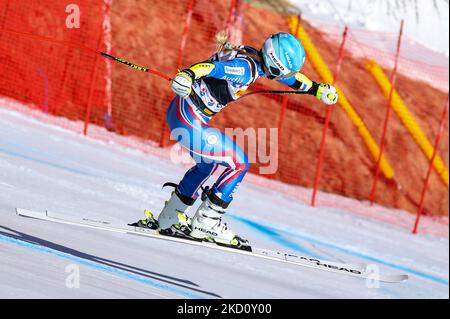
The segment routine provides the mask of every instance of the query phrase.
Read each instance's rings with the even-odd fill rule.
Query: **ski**
[[[257,258],[275,261],[288,264],[311,268],[334,273],[343,274],[360,278],[389,283],[399,283],[407,280],[409,276],[404,274],[394,275],[381,274],[373,271],[371,265],[361,264],[351,264],[337,263],[320,260],[314,258],[260,248],[253,247],[249,250],[242,250],[230,247],[218,245],[210,242],[191,240],[190,239],[161,235],[155,230],[140,227],[132,226],[115,225],[107,221],[84,218],[68,217],[64,215],[47,211],[42,212],[16,208],[16,214],[20,216],[58,223],[113,232],[136,235],[156,239],[185,244],[238,254],[250,256]]]

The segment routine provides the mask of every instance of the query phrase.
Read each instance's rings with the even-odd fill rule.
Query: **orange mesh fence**
[[[384,72],[389,78],[395,59],[395,49],[398,35],[382,38],[385,44],[389,41],[393,52],[388,50],[384,51],[356,43],[355,36],[359,31],[350,29],[345,56],[338,82],[371,133],[380,145],[388,101],[371,75],[366,72],[367,59],[374,60],[385,66]],[[380,182],[376,190],[377,202],[393,207],[400,207],[415,213],[418,208],[422,189],[429,162],[397,114],[393,110],[388,123],[384,154],[396,173],[393,179],[389,180],[380,175]],[[396,84],[396,89],[413,115],[415,120],[423,129],[426,136],[433,142],[439,123],[442,107],[448,93],[448,79],[431,71],[437,69],[448,76],[448,66],[433,66],[411,59],[412,54],[407,44],[409,40],[403,39]],[[334,136],[331,132],[331,138],[325,146],[325,160],[319,189],[343,194],[350,193],[359,199],[369,199],[376,166],[370,158],[360,150],[357,142],[351,156],[344,151],[339,154],[339,143],[347,151],[352,139],[359,136],[352,127],[344,128],[348,120],[341,111],[333,114],[331,125],[341,126],[337,131],[340,136]],[[321,50],[321,53],[332,70],[336,63],[338,46],[342,35],[343,28],[332,31],[327,27],[310,31],[313,40]],[[440,181],[437,173],[433,172],[426,200],[430,215],[448,215],[448,188]],[[445,165],[448,169],[448,129],[443,137],[439,151],[439,155],[443,156]],[[337,173],[336,171],[341,165],[348,168]],[[440,87],[446,87],[446,91],[439,90]],[[373,33],[375,40],[377,34]]]
[[[446,55],[435,52],[416,42],[404,36],[402,43],[402,47],[399,59],[399,73],[444,91],[448,91],[449,79],[449,63]],[[349,53],[356,58],[376,59],[377,63],[387,68],[393,68],[396,54],[396,44],[398,36],[397,29],[390,33],[386,32],[376,32],[363,29],[351,28],[349,34],[348,41],[346,46]],[[333,42],[339,42],[341,38],[343,28],[332,25],[314,22],[313,26],[322,30],[327,39]]]
[[[0,94],[28,103],[48,113],[60,115],[77,120],[84,119],[89,91],[93,84],[100,93],[103,86],[101,81],[94,81],[93,76],[95,53],[82,47],[96,49],[98,43],[101,38],[101,26],[103,18],[100,6],[91,7],[84,3],[80,3],[80,8],[84,13],[85,17],[82,21],[80,29],[65,29],[65,8],[72,2],[66,1],[60,1],[56,6],[53,1],[43,1],[2,1],[0,9],[1,15],[0,26],[2,30],[0,34],[0,65],[2,76],[0,80]],[[95,103],[103,104],[101,93]]]
[[[61,117],[85,123],[88,136],[106,139],[110,131],[131,138],[138,138],[150,144],[171,145],[165,123],[165,111],[173,96],[167,81],[101,57],[96,51],[101,51],[172,76],[177,70],[206,59],[214,53],[214,34],[227,28],[234,43],[260,47],[266,37],[273,33],[289,30],[286,16],[251,6],[240,0],[213,1],[205,0],[127,1],[97,0],[58,1],[42,0],[13,1],[3,0],[0,5],[0,95],[15,99],[43,112],[55,115],[55,123]],[[278,147],[278,170],[264,177],[312,188],[327,109],[313,96],[255,95],[231,104],[211,122],[217,128],[266,128],[257,136],[261,146],[266,144],[266,153]],[[337,108],[331,116],[319,190],[364,200],[369,198],[376,164],[355,127],[342,109]],[[390,72],[395,53],[374,48],[350,33],[338,82],[376,140],[380,140],[387,101],[365,66],[365,58],[374,59]],[[377,200],[381,204],[416,212],[428,163],[400,120],[393,114],[388,129],[385,154],[395,171],[394,180],[381,179],[378,187]],[[397,89],[432,142],[439,126],[439,117],[447,94],[437,89],[449,84],[443,80],[449,69],[430,64],[418,64],[410,52],[400,59],[399,69],[411,71],[405,76],[399,75]],[[336,65],[342,29],[323,28],[322,33],[305,21],[304,26],[333,72]],[[448,189],[432,174],[425,207],[433,214],[441,215],[448,214]],[[76,3],[81,13],[79,28],[67,28],[68,7]],[[438,152],[448,167],[448,125]],[[257,83],[253,89],[287,89],[281,85],[264,79]],[[315,81],[322,80],[308,61],[302,71]],[[250,170],[257,175],[266,164],[259,160]],[[319,196],[317,204],[338,207],[339,201],[328,202]],[[279,128],[279,139],[271,139],[269,128]],[[395,48],[396,37],[388,37],[392,44]],[[104,129],[92,129],[91,123]],[[431,81],[440,85],[426,85]],[[309,204],[310,198],[301,198]]]

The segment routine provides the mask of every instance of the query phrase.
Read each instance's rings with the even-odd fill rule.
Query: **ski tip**
[[[15,208],[16,214],[17,216],[33,218],[40,218],[48,216],[48,213],[46,212],[35,211],[19,208]]]
[[[399,283],[407,281],[409,278],[409,276],[405,274],[401,274],[403,275],[393,275],[383,276],[379,279],[381,282],[390,283]]]
[[[397,274],[392,275],[381,275],[378,279],[379,281],[387,283],[399,283],[407,281],[409,278],[409,276],[405,274]],[[354,267],[354,269],[359,269],[363,271],[364,272],[370,271],[369,264],[359,263],[361,264],[352,264],[350,265]],[[374,273],[373,275],[373,279],[377,278],[377,277]]]
[[[15,208],[16,215],[21,216],[27,216],[27,212],[29,212],[28,210],[20,208]]]

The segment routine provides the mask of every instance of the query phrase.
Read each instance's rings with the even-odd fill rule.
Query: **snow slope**
[[[318,1],[300,0],[289,0],[294,4],[298,6],[302,11],[305,17],[314,21],[322,22],[327,24],[332,23],[338,25],[346,24],[351,27],[362,28],[373,31],[398,33],[401,18],[405,20],[405,36],[410,39],[422,44],[438,52],[443,53],[447,56],[447,64],[448,66],[449,43],[449,2],[445,0],[408,0],[402,1],[380,0],[322,0]]]
[[[405,229],[335,209],[313,209],[274,191],[244,183],[239,191],[227,217],[232,228],[249,239],[255,246],[272,248],[336,261],[373,263],[380,266],[382,271],[392,273],[404,272],[410,275],[410,281],[399,284],[383,284],[378,288],[368,288],[364,280],[288,265],[194,247],[133,236],[61,225],[15,216],[14,207],[38,210],[49,210],[73,216],[80,216],[125,223],[138,220],[146,207],[158,213],[170,191],[160,189],[165,181],[177,182],[186,169],[164,159],[95,140],[28,118],[19,113],[0,107],[0,269],[0,298],[51,298],[346,298],[448,298],[449,246],[448,238],[426,235],[413,236]],[[67,281],[72,267],[80,269],[80,288],[68,288]]]

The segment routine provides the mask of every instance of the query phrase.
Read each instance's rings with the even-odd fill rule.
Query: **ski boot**
[[[157,230],[160,234],[168,236],[184,238],[193,239],[189,234],[191,230],[190,225],[192,220],[185,214],[178,213],[178,223],[173,225],[166,229],[160,229],[159,225],[158,220],[155,219],[153,214],[148,210],[144,211],[146,217],[134,223],[127,225],[131,226],[149,229],[153,230]]]
[[[163,186],[171,186],[175,188],[170,199],[165,202],[165,206],[161,212],[158,218],[159,233],[163,235],[186,238],[190,238],[189,234],[191,231],[191,218],[187,214],[190,208],[194,203],[196,199],[189,198],[179,193],[177,184],[167,183]]]
[[[202,196],[203,202],[198,209],[195,215],[192,219],[191,226],[192,230],[189,235],[194,238],[205,241],[209,241],[219,245],[248,251],[252,251],[248,241],[238,236],[228,227],[226,223],[222,221],[222,218],[228,205],[219,198],[213,192],[206,188]]]
[[[188,198],[180,194],[177,189],[178,185],[171,183],[166,183],[162,187],[170,186],[175,188],[169,200],[165,202],[165,205],[158,218],[159,219],[155,219],[153,214],[149,211],[145,209],[145,218],[128,225],[131,226],[156,230],[163,235],[190,238],[189,234],[191,230],[190,226],[191,220],[187,214],[188,211],[195,201],[194,199]]]

